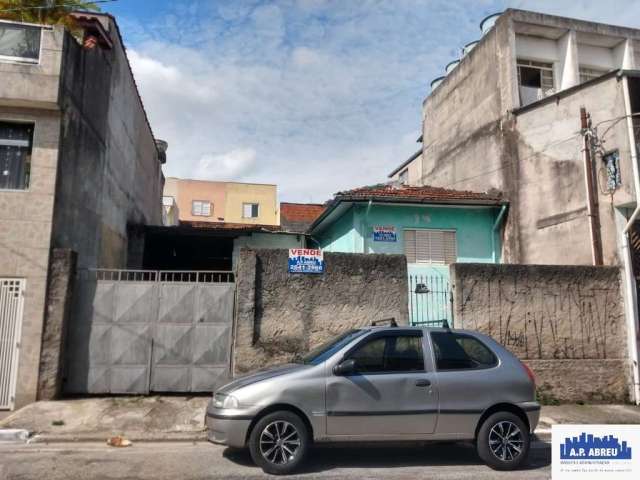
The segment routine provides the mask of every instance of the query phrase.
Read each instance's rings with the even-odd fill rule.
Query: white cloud
[[[194,178],[204,180],[242,180],[244,176],[254,168],[256,160],[256,150],[249,148],[243,148],[230,151],[220,155],[206,154],[201,156],[194,171]]]
[[[325,0],[221,1],[199,3],[196,9],[190,1],[171,2],[170,11],[160,11],[141,22],[123,18],[126,40],[132,43],[130,58],[155,134],[169,142],[166,174],[174,176],[277,183],[283,200],[322,201],[338,190],[385,181],[387,173],[417,150],[421,124],[421,106],[431,80],[441,74],[445,64],[457,56],[462,45],[479,37],[479,21],[486,15],[513,6],[629,25],[640,24],[640,2],[613,0],[605,4],[597,1],[517,0],[361,0],[357,1]]]

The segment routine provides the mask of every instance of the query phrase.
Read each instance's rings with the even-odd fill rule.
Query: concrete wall
[[[450,266],[454,289],[454,311],[456,327],[477,330],[490,335],[508,348],[532,368],[536,374],[539,394],[546,401],[628,401],[630,367],[626,355],[627,340],[619,269],[613,267],[506,265],[457,264]]]
[[[63,116],[60,159],[53,233],[53,247],[58,248],[70,248],[78,252],[78,268],[125,268],[128,264],[128,252],[136,250],[130,245],[128,231],[142,225],[160,225],[162,220],[161,198],[164,179],[154,138],[148,123],[115,23],[110,19],[110,35],[115,44],[112,50],[84,49],[69,35],[65,36],[64,66],[60,97]]]
[[[241,249],[236,279],[237,283],[236,327],[234,345],[234,375],[290,360],[296,354],[303,353],[348,329],[369,324],[374,320],[395,317],[399,323],[406,324],[408,315],[406,298],[407,286],[406,262],[403,256],[324,253],[326,268],[325,274],[288,274],[288,250],[259,250]]]
[[[60,25],[56,27],[43,27],[41,38],[41,45],[40,58],[38,64],[29,64],[0,60],[0,106],[30,107],[58,110],[58,99],[62,50],[64,30]]]
[[[594,162],[597,173],[597,188],[605,265],[618,265],[622,263],[618,256],[618,236],[614,208],[635,202],[632,164],[626,122],[613,123],[608,120],[625,116],[623,84],[618,78],[614,77],[581,89],[555,102],[549,102],[517,115],[515,133],[512,138],[515,145],[513,160],[518,162],[516,177],[519,187],[510,200],[520,206],[518,222],[520,246],[517,262],[537,264],[590,264],[592,258],[582,150],[584,144],[582,136],[577,134],[580,128],[580,107],[585,105],[591,115],[594,125],[604,122],[599,130],[605,141],[604,146],[606,150],[619,149],[622,186],[611,194],[606,193],[602,159],[598,155]]]
[[[501,190],[510,204],[502,239],[502,259],[510,263],[559,264],[590,264],[592,260],[587,220],[580,126],[580,106],[586,106],[601,134],[608,130],[603,149],[620,151],[623,186],[611,196],[598,188],[606,264],[619,265],[615,207],[628,206],[635,202],[628,138],[625,121],[611,124],[610,120],[624,115],[622,82],[614,77],[572,90],[561,90],[576,84],[577,73],[565,72],[569,59],[575,71],[578,67],[581,46],[583,61],[598,64],[595,50],[587,48],[599,42],[610,46],[615,62],[626,67],[635,65],[640,31],[508,9],[498,20],[495,26],[430,95],[424,102],[423,184],[476,191]],[[563,92],[545,103],[537,103],[528,110],[519,110],[516,62],[517,55],[555,62],[553,71],[562,70],[563,76],[556,75],[556,87]],[[543,38],[561,31],[573,33],[566,46],[560,38],[551,44]],[[601,175],[601,159],[596,159],[596,170]],[[576,48],[567,51],[569,42]]]
[[[240,253],[243,248],[260,249],[279,249],[302,248],[306,248],[306,235],[282,233],[252,233],[252,234],[240,236],[234,239],[233,244],[232,262],[233,270],[236,270],[240,256]]]

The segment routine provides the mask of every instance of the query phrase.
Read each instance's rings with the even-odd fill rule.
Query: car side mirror
[[[347,359],[336,365],[333,369],[333,373],[336,375],[348,375],[356,372],[356,365],[355,360],[351,359]]]

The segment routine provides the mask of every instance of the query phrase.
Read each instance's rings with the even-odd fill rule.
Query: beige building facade
[[[276,185],[232,182],[225,182],[183,179],[172,177],[167,177],[164,192],[165,203],[169,204],[173,200],[177,206],[179,222],[201,222],[270,225],[279,225],[279,214]]]

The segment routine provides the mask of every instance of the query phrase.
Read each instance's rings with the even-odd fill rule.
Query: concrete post
[[[37,400],[51,400],[57,398],[61,390],[63,370],[65,337],[71,306],[73,285],[76,269],[77,253],[69,249],[52,249],[50,261],[45,314],[45,322],[43,330],[39,370]]]

